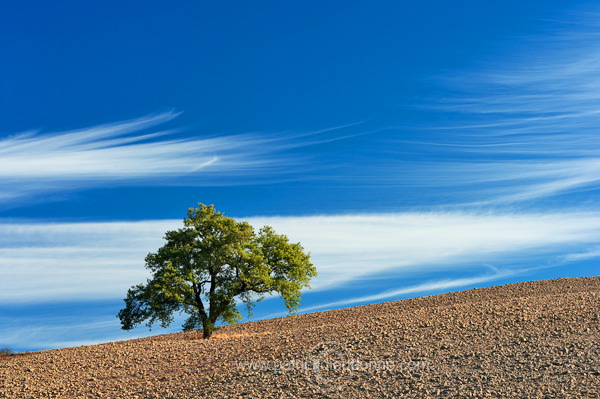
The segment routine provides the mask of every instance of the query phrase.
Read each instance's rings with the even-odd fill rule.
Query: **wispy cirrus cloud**
[[[385,185],[417,190],[432,189],[441,190],[435,193],[441,195],[447,200],[439,204],[479,205],[500,205],[542,199],[558,195],[597,190],[600,182],[600,158],[535,159],[531,158],[524,158],[509,160],[493,159],[483,160],[466,156],[462,161],[400,162],[393,164],[382,165],[377,168],[378,174],[373,180]],[[423,200],[427,201],[427,194],[423,194]],[[481,156],[482,151],[476,155]]]
[[[125,121],[105,124],[70,131],[48,132],[33,131],[0,138],[0,183],[3,189],[0,195],[0,204],[41,194],[48,194],[93,187],[105,187],[116,184],[178,185],[236,185],[242,180],[244,184],[282,178],[305,171],[310,168],[305,156],[283,153],[289,150],[340,139],[344,136],[335,132],[354,125],[345,125],[317,131],[299,133],[269,134],[250,133],[213,136],[184,134],[185,128],[160,128],[178,117],[178,112],[164,112]]]
[[[600,90],[600,27],[589,14],[572,16],[572,20],[560,23],[552,21],[553,33],[542,37],[533,36],[523,41],[511,43],[500,61],[496,56],[484,62],[475,70],[453,76],[447,81],[460,91],[461,95],[443,99],[438,109],[454,113],[459,122],[441,127],[443,131],[452,131],[452,138],[444,142],[459,154],[474,158],[472,171],[463,169],[461,175],[467,178],[480,179],[488,176],[492,180],[501,179],[515,183],[504,188],[491,202],[513,202],[547,197],[575,191],[598,189],[600,178],[600,148],[598,144]]]
[[[492,263],[498,267],[509,264],[525,264],[536,257],[562,259],[570,253],[592,253],[589,248],[597,249],[600,232],[600,215],[596,213],[517,214],[437,213],[429,212],[338,216],[290,217],[269,217],[248,219],[254,226],[269,225],[289,236],[292,241],[301,242],[311,254],[320,274],[312,283],[315,290],[323,290],[391,273],[398,277],[430,274],[452,270],[462,270],[471,275],[473,270],[488,269],[484,264]],[[143,266],[144,256],[161,246],[165,231],[181,227],[178,220],[155,221],[85,223],[11,223],[6,221],[0,225],[0,302],[11,303],[68,300],[121,298],[130,286],[144,280],[146,272]]]
[[[434,196],[424,190],[443,189],[447,205],[502,205],[598,190],[600,181],[600,147],[597,140],[600,127],[600,30],[595,13],[581,15],[573,14],[568,22],[549,21],[544,34],[510,39],[494,53],[480,60],[473,67],[438,76],[434,80],[439,86],[438,95],[427,99],[417,107],[428,115],[427,122],[407,123],[381,138],[383,150],[361,166],[357,173],[341,178],[355,182],[417,189],[424,202]]]
[[[458,212],[409,212],[401,213],[299,217],[254,217],[247,220],[256,227],[267,224],[284,233],[294,242],[301,242],[310,253],[320,275],[312,281],[311,302],[299,309],[305,312],[401,298],[417,294],[430,294],[522,277],[528,270],[553,267],[557,269],[576,262],[589,261],[599,257],[600,217],[599,212],[527,213],[517,214]],[[1,341],[18,348],[50,348],[132,337],[118,331],[118,323],[115,317],[129,286],[142,282],[149,276],[144,266],[144,256],[162,246],[165,231],[181,227],[181,220],[166,220],[127,222],[47,223],[22,220],[18,221],[3,220],[0,227],[0,322],[4,326]],[[393,280],[394,284],[370,290],[364,288]],[[330,294],[344,290],[343,297],[333,298]],[[135,336],[148,334],[147,330],[134,331]],[[168,332],[179,329],[177,322]],[[36,314],[42,307],[45,314]],[[46,314],[54,308],[56,314]]]
[[[399,213],[321,216],[309,217],[261,218],[249,219],[254,225],[268,224],[284,232],[293,240],[302,242],[312,253],[320,275],[312,284],[315,289],[327,289],[347,283],[380,275],[409,276],[424,275],[452,270],[463,270],[469,273],[490,263],[500,265],[530,264],[533,259],[544,259],[548,263],[580,248],[596,247],[600,231],[596,223],[600,222],[600,214],[594,212],[534,213],[510,214],[502,213],[441,212],[407,212]]]

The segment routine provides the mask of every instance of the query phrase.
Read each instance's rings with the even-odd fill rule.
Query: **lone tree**
[[[257,300],[261,300],[268,294],[277,292],[284,300],[291,315],[295,313],[300,301],[301,289],[309,286],[309,280],[317,274],[307,254],[299,243],[290,243],[286,236],[277,234],[271,227],[265,226],[256,233],[252,226],[246,222],[239,222],[216,211],[213,205],[198,204],[200,208],[190,208],[184,221],[184,227],[174,231],[168,231],[165,236],[166,244],[155,253],[150,253],[146,258],[146,266],[153,275],[145,284],[139,284],[130,288],[125,299],[125,306],[118,314],[123,329],[130,330],[144,321],[149,328],[157,321],[164,328],[173,322],[175,313],[183,312],[190,315],[182,328],[187,331],[202,327],[204,338],[210,338],[218,321],[234,323],[242,319],[236,304],[236,298],[245,303],[249,313]]]

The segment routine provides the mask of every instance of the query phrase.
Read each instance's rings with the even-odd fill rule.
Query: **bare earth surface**
[[[0,358],[0,398],[226,398],[243,397],[266,398],[317,397],[345,398],[414,397],[600,398],[600,276],[522,283],[400,301],[228,326],[216,333],[217,339],[198,340],[195,333],[181,333],[91,346],[18,354]]]

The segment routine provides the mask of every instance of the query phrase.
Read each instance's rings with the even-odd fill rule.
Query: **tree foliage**
[[[294,315],[300,302],[301,290],[308,287],[310,279],[317,275],[316,270],[310,261],[310,256],[299,243],[290,243],[286,236],[278,234],[268,225],[256,232],[248,222],[239,222],[216,211],[213,205],[198,204],[199,208],[190,208],[184,221],[184,227],[174,231],[168,231],[165,236],[166,244],[155,253],[150,253],[146,258],[146,266],[153,275],[145,284],[139,284],[130,288],[125,299],[125,306],[118,314],[123,329],[129,330],[145,321],[148,327],[158,322],[164,328],[174,321],[174,315],[181,312],[187,313],[189,317],[183,326],[185,331],[202,327],[204,338],[209,338],[219,322],[234,323],[242,319],[236,304],[238,298],[250,311],[256,302],[261,300],[268,294],[277,293],[282,297],[289,312]]]

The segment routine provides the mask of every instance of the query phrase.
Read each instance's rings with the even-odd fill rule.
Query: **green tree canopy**
[[[182,312],[190,315],[182,328],[190,330],[202,327],[204,338],[209,338],[219,322],[234,323],[242,319],[236,304],[236,298],[245,304],[250,312],[255,303],[271,293],[279,293],[290,313],[295,314],[300,301],[302,288],[309,287],[309,279],[317,275],[316,270],[310,261],[310,256],[299,243],[290,243],[286,236],[278,234],[268,225],[256,232],[248,222],[239,222],[216,211],[213,205],[198,204],[200,208],[190,208],[184,221],[184,227],[174,231],[168,231],[165,236],[166,244],[155,253],[150,253],[146,258],[146,266],[153,275],[145,284],[139,284],[130,288],[125,299],[125,306],[118,314],[123,329],[130,330],[146,320],[148,328],[158,321],[163,328],[174,321],[174,315]]]

